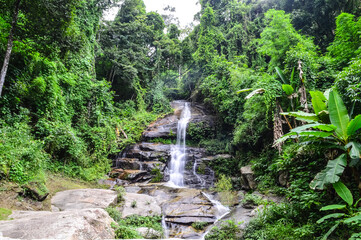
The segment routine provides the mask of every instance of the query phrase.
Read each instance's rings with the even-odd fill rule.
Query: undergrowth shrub
[[[46,165],[48,164],[49,156],[43,149],[43,141],[35,140],[31,134],[29,125],[25,122],[16,123],[12,126],[9,125],[2,121],[0,121],[0,177],[15,182],[22,184],[27,182],[42,174]]]
[[[238,234],[240,231],[237,224],[230,220],[226,220],[228,221],[223,221],[220,227],[213,227],[209,233],[205,236],[205,240],[230,240],[230,239],[234,240],[239,238]]]

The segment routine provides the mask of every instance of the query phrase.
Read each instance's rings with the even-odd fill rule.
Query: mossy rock
[[[3,220],[8,220],[8,216],[12,214],[12,210],[4,208],[0,208],[0,221]]]
[[[39,182],[35,181],[34,182],[30,182],[27,184],[22,186],[23,190],[24,190],[23,195],[27,197],[29,197],[37,201],[44,201],[49,194],[49,191],[43,182]]]

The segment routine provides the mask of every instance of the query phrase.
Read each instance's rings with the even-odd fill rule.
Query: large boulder
[[[161,208],[158,204],[154,197],[147,195],[143,194],[131,193],[127,192],[124,197],[125,201],[122,212],[122,217],[124,218],[131,215],[150,216],[162,215],[161,214]]]
[[[242,178],[241,180],[242,187],[247,190],[252,189],[256,189],[257,185],[256,181],[255,180],[255,176],[253,170],[251,169],[251,165],[249,165],[242,167],[240,170]]]
[[[114,231],[111,227],[112,219],[105,210],[97,208],[99,209],[87,209],[59,212],[37,211],[16,211],[8,217],[14,219],[9,221],[0,221],[0,230],[3,237],[18,239],[75,239],[79,240],[98,239],[114,239],[115,237]]]
[[[76,189],[74,190],[69,190],[56,193],[56,194],[51,200],[52,207],[53,211],[64,211],[85,209],[94,208],[100,208],[104,209],[108,207],[117,203],[117,194],[115,191],[102,189]]]

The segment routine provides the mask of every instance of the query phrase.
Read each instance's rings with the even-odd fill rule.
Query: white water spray
[[[189,107],[189,103],[185,103],[184,107],[182,111],[181,116],[178,122],[177,129],[177,141],[176,145],[171,147],[171,153],[170,172],[170,176],[169,185],[177,187],[184,187],[184,174],[183,176],[185,166],[186,158],[186,130],[188,123],[191,118],[191,112]]]
[[[211,202],[216,209],[217,211],[216,217],[216,221],[214,222],[212,226],[213,226],[220,220],[227,215],[230,211],[231,210],[227,207],[223,205],[218,201],[214,199],[213,198],[212,196],[204,192],[202,192],[205,197]],[[201,239],[204,240],[205,236],[208,234],[211,229],[210,227],[202,236]]]

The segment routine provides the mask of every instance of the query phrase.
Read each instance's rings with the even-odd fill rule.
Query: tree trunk
[[[2,89],[4,84],[7,71],[10,59],[10,57],[13,45],[13,37],[17,21],[18,17],[19,9],[21,0],[16,0],[13,18],[12,17],[12,22],[8,40],[6,53],[0,75],[0,96],[1,98]]]

